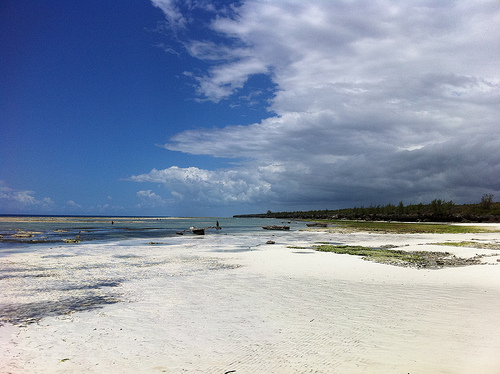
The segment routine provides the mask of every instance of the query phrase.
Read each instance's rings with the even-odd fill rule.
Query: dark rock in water
[[[19,233],[11,235],[12,238],[28,238],[33,237],[33,234],[29,233],[26,233],[22,232],[24,233]]]
[[[62,239],[63,242],[68,243],[80,243],[81,241],[77,239]]]
[[[275,244],[275,241],[269,240],[265,243],[268,244]]]

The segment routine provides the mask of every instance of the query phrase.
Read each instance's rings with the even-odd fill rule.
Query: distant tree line
[[[274,212],[268,211],[267,213],[257,214],[236,215],[233,217],[253,217],[287,219],[335,219],[364,220],[371,221],[380,220],[387,221],[392,220],[397,221],[438,222],[500,222],[500,202],[493,202],[493,194],[485,194],[477,204],[465,204],[459,205],[451,201],[436,199],[427,204],[420,203],[406,205],[401,201],[396,205],[390,204],[365,207],[364,206],[344,209],[330,210],[318,210],[286,212]]]

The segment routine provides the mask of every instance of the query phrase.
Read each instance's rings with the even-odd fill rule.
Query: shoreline
[[[289,233],[259,232],[247,235],[174,238],[158,245],[147,245],[147,239],[99,244],[90,243],[16,254],[0,259],[3,270],[14,277],[1,280],[8,285],[1,297],[1,305],[39,302],[39,307],[70,298],[91,302],[90,297],[118,297],[118,302],[100,305],[94,309],[69,312],[62,307],[61,313],[44,316],[38,322],[14,325],[7,323],[0,327],[0,372],[11,373],[156,373],[222,373],[233,370],[237,373],[360,373],[392,373],[413,372],[489,374],[500,370],[500,322],[496,316],[500,306],[500,267],[496,263],[439,269],[413,269],[369,262],[355,256],[318,252],[311,249],[313,243],[324,242],[369,246],[394,245],[406,250],[435,250],[437,242],[474,240],[482,242],[500,242],[499,233],[447,234],[393,234],[360,232],[343,234],[314,231],[294,231]],[[498,250],[443,246],[442,250],[465,256],[481,253],[500,255]],[[265,244],[271,238],[276,244]]]

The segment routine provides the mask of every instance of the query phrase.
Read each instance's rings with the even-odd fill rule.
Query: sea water
[[[206,230],[206,235],[235,235],[257,233],[263,232],[262,226],[271,225],[289,225],[292,231],[298,229],[304,228],[306,224],[295,221],[286,221],[264,218],[239,218],[217,217],[177,218],[155,217],[96,217],[26,216],[0,216],[0,255],[16,252],[23,252],[46,246],[93,242],[98,243],[116,241],[133,241],[139,239],[157,240],[176,237],[183,235],[193,235],[190,231],[191,227],[205,228],[210,227],[215,227],[218,223],[222,230],[211,228]]]
[[[92,310],[107,305],[131,300],[129,292],[130,282],[157,279],[160,283],[167,279],[175,283],[178,278],[212,271],[239,268],[239,263],[223,259],[228,254],[265,250],[269,241],[278,244],[313,242],[318,239],[307,236],[315,233],[300,231],[307,226],[305,222],[255,218],[225,218],[221,217],[193,218],[129,217],[14,217],[0,216],[0,318],[0,327],[5,324],[24,325],[36,322],[42,318]],[[290,231],[275,231],[261,229],[268,225],[290,225]],[[190,231],[190,227],[207,228],[204,235],[195,235]],[[217,221],[221,229],[216,229]]]

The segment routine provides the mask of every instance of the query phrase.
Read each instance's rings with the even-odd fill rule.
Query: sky
[[[372,0],[242,0],[238,1],[174,0],[25,0],[3,0],[0,4],[0,214],[123,215],[160,216],[231,216],[235,214],[338,208],[373,205],[427,203],[437,198],[460,204],[479,202],[483,194],[493,194],[496,202],[500,197],[500,3],[496,0]]]

